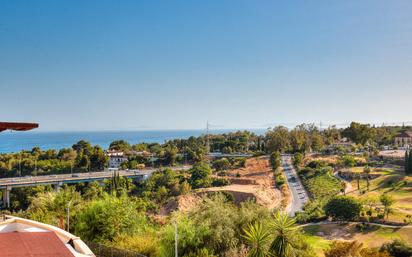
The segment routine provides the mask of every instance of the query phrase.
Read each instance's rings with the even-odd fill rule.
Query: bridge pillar
[[[10,208],[10,192],[12,188],[8,186],[7,187],[3,189],[3,204],[4,206],[2,207]]]
[[[63,182],[59,181],[61,182],[57,182],[55,185],[55,188],[54,188],[56,192],[59,192],[63,184]]]

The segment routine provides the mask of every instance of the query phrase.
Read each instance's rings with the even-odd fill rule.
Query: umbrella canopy
[[[30,130],[36,128],[37,128],[40,126],[36,123],[29,123],[11,122],[0,122],[0,132],[7,130],[24,131]]]

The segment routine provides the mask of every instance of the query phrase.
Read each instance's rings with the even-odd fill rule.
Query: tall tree
[[[395,199],[390,195],[386,194],[382,194],[380,197],[380,201],[381,203],[384,207],[384,216],[385,214],[387,219],[389,215],[392,211],[392,206],[395,202]]]
[[[355,173],[355,177],[357,182],[357,188],[359,192],[360,190],[360,182],[361,176],[360,172],[356,172],[358,173]]]
[[[191,176],[189,180],[189,182],[193,188],[197,188],[208,187],[210,186],[212,181],[211,180],[210,176],[212,175],[212,170],[208,164],[204,162],[200,162],[193,165],[193,166],[190,170]]]
[[[276,151],[274,152],[270,155],[270,160],[269,160],[273,171],[275,171],[279,168],[281,164],[280,153]]]
[[[369,191],[370,185],[370,180],[369,175],[370,177],[371,169],[368,167],[370,166],[365,166],[364,171],[363,169],[363,173],[364,173],[367,185],[367,191]]]
[[[284,152],[289,150],[290,148],[290,141],[289,132],[287,128],[282,126],[279,126],[271,130],[268,130],[266,134],[266,150],[270,152],[278,151],[280,152]]]
[[[412,174],[412,148],[409,152],[409,156],[408,165],[409,168],[408,169],[409,173],[407,174]]]

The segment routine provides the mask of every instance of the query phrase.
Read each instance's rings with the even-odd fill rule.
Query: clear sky
[[[307,122],[342,123],[353,120],[369,122],[398,121],[412,121],[412,1],[347,0],[343,1],[260,1],[242,0],[172,1],[141,0],[125,1],[87,0],[31,1],[1,0],[0,5],[0,121],[38,121],[42,130],[179,129],[204,128],[207,120],[221,128],[256,128],[279,124]]]

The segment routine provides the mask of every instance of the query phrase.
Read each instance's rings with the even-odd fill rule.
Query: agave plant
[[[267,247],[271,238],[271,235],[268,230],[263,227],[261,223],[253,223],[255,224],[250,224],[247,229],[244,229],[244,233],[243,237],[247,240],[251,248],[248,254],[248,257],[264,257],[268,256],[268,247]]]
[[[274,220],[271,226],[272,233],[274,234],[274,239],[271,244],[269,248],[269,252],[271,256],[282,257],[296,256],[298,248],[296,244],[295,245],[296,232],[298,229],[295,219],[291,218],[285,213],[277,212],[274,216]]]
[[[243,236],[248,242],[251,248],[248,255],[250,257],[288,257],[299,256],[300,246],[297,242],[298,226],[297,228],[295,220],[284,213],[278,212],[275,213],[273,222],[267,226],[269,228],[264,228],[262,224],[258,223],[251,225],[246,229],[244,231],[245,235]]]

